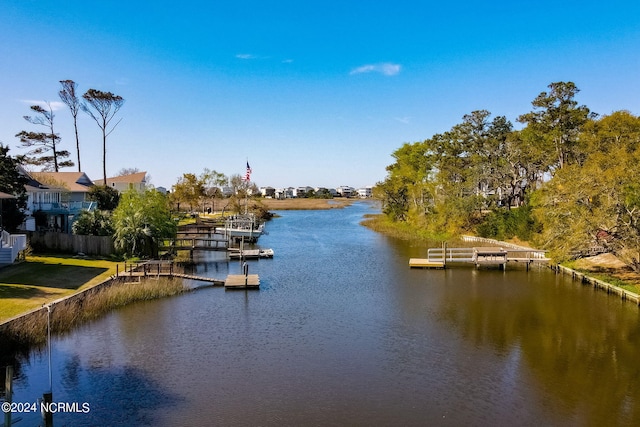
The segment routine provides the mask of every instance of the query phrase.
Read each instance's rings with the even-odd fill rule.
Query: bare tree
[[[71,80],[61,80],[62,89],[59,92],[59,96],[63,103],[65,103],[69,109],[73,118],[75,134],[77,154],[77,160],[78,172],[81,172],[81,167],[80,152],[77,119],[78,113],[81,107],[81,103],[80,100],[76,94],[76,90],[77,84]]]
[[[111,125],[112,120],[124,103],[124,99],[120,96],[114,94],[110,92],[104,92],[94,89],[90,89],[82,96],[87,104],[82,103],[81,109],[92,117],[102,131],[103,143],[103,173],[104,185],[107,185],[106,162],[106,142],[107,138],[115,128],[122,120],[118,120],[115,124]]]

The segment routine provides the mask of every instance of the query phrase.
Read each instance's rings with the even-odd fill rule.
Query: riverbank
[[[0,356],[7,357],[24,349],[43,344],[46,340],[47,333],[48,313],[50,309],[50,316],[51,332],[57,334],[67,332],[81,324],[99,317],[114,309],[139,301],[156,299],[176,295],[189,290],[180,279],[159,278],[158,280],[143,280],[138,283],[125,282],[117,279],[110,279],[54,301],[48,301],[46,305],[22,314],[0,324],[0,339],[3,344],[3,352]]]
[[[17,315],[24,313],[48,303],[91,287],[105,281],[115,274],[117,263],[112,261],[97,259],[92,259],[63,255],[43,256],[28,256],[25,261],[0,269],[0,323]]]
[[[635,295],[640,295],[640,274],[634,271],[627,265],[611,254],[602,254],[597,256],[579,259],[561,264],[562,270],[585,283],[589,283],[610,293],[624,296],[630,293],[628,299],[636,301]],[[406,223],[393,223],[380,214],[373,214],[365,217],[361,224],[377,232],[406,241],[430,243],[436,241],[446,241],[460,238],[444,234],[437,236],[431,235]],[[503,242],[510,245],[514,244],[520,246],[529,247],[527,242],[516,240],[511,242]]]

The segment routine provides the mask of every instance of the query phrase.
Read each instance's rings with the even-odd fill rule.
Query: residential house
[[[304,186],[306,187],[298,187],[293,190],[293,197],[298,198],[302,198],[306,197],[309,192],[313,190],[313,188],[308,186]]]
[[[287,188],[280,188],[276,189],[275,194],[275,198],[278,199],[284,199],[293,198],[293,190],[292,186]]]
[[[35,231],[37,225],[42,229],[70,233],[75,216],[84,210],[93,210],[97,208],[97,203],[88,199],[88,193],[94,184],[84,172],[27,172],[23,170],[21,171],[29,181],[25,188],[28,195],[25,225],[23,228],[28,231]],[[38,225],[34,219],[38,215],[42,215],[42,220]]]
[[[368,186],[368,187],[359,188],[357,191],[357,193],[360,198],[371,198],[373,195],[372,187]]]
[[[126,192],[130,189],[135,189],[136,191],[143,192],[147,186],[146,178],[147,172],[139,172],[131,174],[108,178],[107,179],[107,186],[114,188],[120,193]],[[104,186],[104,179],[94,181],[95,185],[100,186]]]
[[[355,190],[353,187],[347,186],[341,186],[336,189],[336,190],[338,194],[339,195],[343,197],[350,197],[354,194]]]
[[[262,187],[261,186],[260,191],[263,197],[268,198],[274,198],[276,193],[276,192],[275,188],[271,187]]]

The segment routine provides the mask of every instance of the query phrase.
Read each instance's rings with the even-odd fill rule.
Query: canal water
[[[426,249],[385,237],[359,225],[364,214],[376,212],[370,203],[357,203],[349,208],[326,211],[285,211],[266,225],[270,234],[260,238],[260,245],[274,249],[275,259],[250,262],[249,272],[261,275],[260,291],[226,291],[221,288],[203,289],[177,297],[131,305],[53,340],[53,397],[56,402],[89,403],[89,413],[61,413],[54,415],[54,426],[260,426],[531,425],[640,425],[640,309],[542,268],[481,269],[409,270],[408,258],[425,255]],[[15,402],[32,402],[48,388],[47,355],[34,352],[23,366],[15,383]],[[198,267],[198,274],[221,278],[241,271],[240,263],[217,260],[217,254],[209,254]],[[22,414],[20,425],[39,425],[38,414]]]

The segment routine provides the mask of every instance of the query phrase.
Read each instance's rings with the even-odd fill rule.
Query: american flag
[[[247,160],[246,167],[246,173],[244,178],[246,181],[250,181],[250,176],[252,172],[252,170]]]

